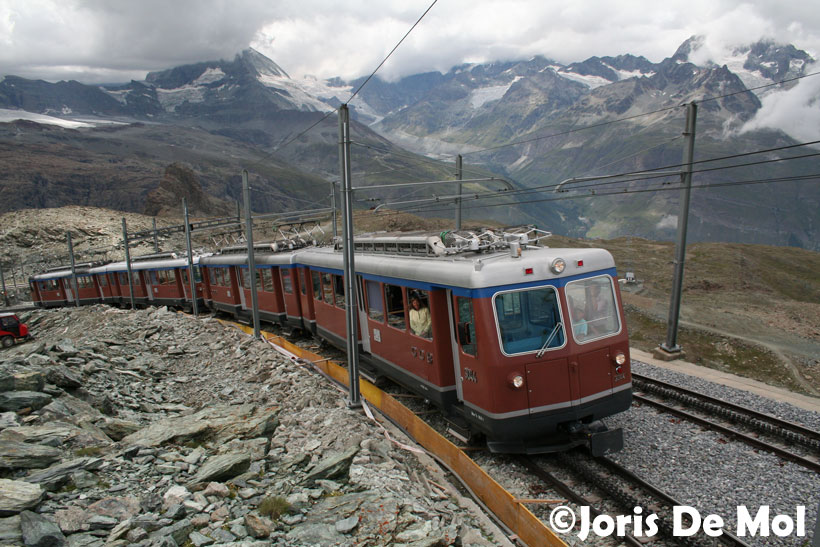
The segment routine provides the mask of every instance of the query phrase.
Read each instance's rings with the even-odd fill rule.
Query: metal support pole
[[[359,381],[359,363],[357,327],[357,306],[354,257],[353,194],[351,187],[350,143],[349,124],[349,111],[346,104],[342,104],[339,109],[340,149],[340,163],[342,168],[343,220],[345,301],[346,305],[346,325],[347,335],[346,346],[348,357],[349,387],[349,394],[348,407],[361,407]]]
[[[246,225],[246,237],[248,252],[248,273],[251,283],[251,292],[252,312],[254,331],[254,338],[261,339],[260,326],[260,322],[256,281],[256,272],[253,242],[252,221],[250,202],[250,190],[248,180],[248,171],[243,169],[242,174],[242,178]],[[243,290],[240,286],[239,290]]]
[[[125,259],[126,263],[130,296],[131,310],[135,309],[134,287],[133,280],[133,274],[131,265],[129,245],[126,222],[125,216],[122,219],[123,237],[125,252]]]
[[[462,193],[462,184],[459,182],[458,187],[456,203],[456,224],[455,228],[457,232],[462,229],[462,201],[461,197]],[[462,156],[458,155],[456,159],[456,174],[457,180],[461,181],[463,177],[462,162]]]
[[[692,166],[694,151],[697,106],[694,101],[687,105],[686,114],[686,128],[683,134],[686,138],[686,146],[683,159],[684,164],[681,173],[683,188],[681,196],[680,211],[678,221],[677,236],[674,265],[675,266],[667,327],[668,326],[666,342],[659,347],[662,351],[672,354],[682,354],[682,349],[677,343],[677,332],[678,328],[684,271],[686,241],[692,177]]]
[[[79,299],[77,278],[76,273],[75,260],[71,235],[71,233],[67,231],[67,242],[69,255],[70,259],[71,269],[71,275],[72,285],[75,303],[78,308],[80,304]]]
[[[185,227],[185,232],[187,249],[188,269],[188,273],[192,303],[192,310],[195,316],[198,316],[198,308],[196,288],[196,283],[194,277],[194,272],[192,248],[191,235],[191,230],[189,220],[189,213],[186,198],[182,198],[183,212]]]
[[[153,217],[152,220],[153,228],[154,250],[155,253],[159,253],[158,236],[156,221],[156,217]],[[186,221],[186,226],[187,224],[187,219]]]
[[[16,273],[12,262],[11,270],[12,274],[12,284],[14,291],[15,297],[16,299],[17,292],[17,288]]]
[[[0,283],[2,284],[2,288],[5,305],[6,307],[10,306],[8,294],[6,287],[4,273],[1,264],[0,267]]]
[[[24,288],[23,286],[23,291],[27,290],[28,284],[28,283],[26,279],[24,270],[22,257],[18,256],[19,266],[20,266],[21,278]]]
[[[338,236],[337,221],[337,208],[336,191],[335,193],[336,186],[336,182],[334,181],[330,183],[331,185],[331,198],[332,220],[332,236],[334,239]]]

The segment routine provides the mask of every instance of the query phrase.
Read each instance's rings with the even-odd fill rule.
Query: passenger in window
[[[420,298],[417,294],[411,297],[411,308],[409,312],[410,324],[411,330],[418,336],[426,338],[431,338],[431,318],[429,309],[427,306],[427,299],[425,296],[423,306]]]
[[[584,310],[582,306],[575,306],[572,313],[573,319],[573,331],[576,338],[580,338],[582,339],[588,335],[588,325],[584,315]]]
[[[602,296],[600,291],[601,287],[597,284],[594,284],[589,287],[586,315],[592,328],[591,329],[593,333],[600,334],[607,331],[607,324],[611,314],[608,300]]]

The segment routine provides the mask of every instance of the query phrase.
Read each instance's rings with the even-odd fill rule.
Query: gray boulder
[[[0,479],[0,516],[6,516],[13,515],[34,507],[41,501],[46,492],[38,485],[25,482],[6,479]]]
[[[3,440],[0,444],[0,469],[19,469],[23,468],[32,469],[38,469],[45,468],[61,458],[61,452],[56,448],[31,444],[17,441]]]
[[[0,394],[0,411],[17,411],[26,408],[30,408],[36,410],[44,407],[52,401],[52,397],[44,393],[33,391],[7,391]]]
[[[57,524],[41,515],[30,511],[23,511],[20,515],[23,544],[27,546],[40,547],[64,546],[66,542],[66,538],[60,530]]]

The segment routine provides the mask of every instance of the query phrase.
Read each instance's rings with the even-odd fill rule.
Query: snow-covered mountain
[[[800,82],[743,91],[807,74],[813,60],[809,54],[788,45],[764,42],[717,50],[704,38],[692,37],[659,64],[633,55],[595,57],[567,65],[539,56],[527,60],[461,65],[446,72],[419,73],[390,83],[374,77],[351,102],[356,140],[378,144],[377,148],[357,149],[354,159],[361,172],[399,173],[411,167],[419,178],[449,176],[452,168],[407,160],[407,150],[450,162],[454,154],[465,154],[470,164],[492,170],[528,187],[544,187],[570,177],[679,164],[683,118],[680,104],[700,100],[697,154],[705,158],[795,143],[801,127],[779,121],[784,108],[816,108],[818,92]],[[206,61],[149,74],[144,81],[115,86],[85,86],[77,82],[48,83],[7,76],[0,81],[0,116],[14,110],[76,121],[142,121],[188,127],[270,152],[300,169],[328,179],[337,177],[337,125],[332,117],[305,134],[303,130],[348,99],[364,80],[292,78],[278,64],[250,48],[230,60]],[[695,197],[690,235],[693,240],[717,239],[797,245],[816,248],[820,239],[820,193],[810,186],[760,186],[702,192]],[[599,201],[534,199],[501,210],[478,212],[507,220],[525,214],[557,232],[589,236],[642,235],[656,238],[670,236],[674,229],[674,193],[662,192]],[[805,174],[802,165],[793,161],[780,170],[767,165],[754,172],[757,177]],[[729,171],[699,176],[704,181],[743,180],[747,173]],[[799,90],[799,104],[775,99]],[[806,126],[815,118],[791,115]],[[601,126],[597,131],[577,132],[578,127]]]

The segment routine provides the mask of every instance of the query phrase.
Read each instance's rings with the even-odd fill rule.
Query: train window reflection
[[[368,314],[371,319],[378,321],[383,321],[384,317],[384,310],[383,301],[380,288],[380,284],[376,281],[368,280],[365,283],[365,287],[367,296]]]
[[[313,295],[315,299],[320,301],[322,300],[321,283],[319,272],[311,271],[312,282],[313,286]]]
[[[289,294],[293,294],[293,289],[291,275],[292,270],[286,269],[281,269],[280,271],[281,273],[283,289],[284,293]]]
[[[543,287],[535,289],[497,294],[494,298],[495,308],[501,342],[504,353],[514,354],[559,348],[564,345],[565,339],[557,293],[553,287]]]
[[[620,325],[612,282],[609,276],[604,275],[597,277],[579,280],[568,283],[565,290],[567,297],[574,338],[580,343],[618,333],[620,329]]]
[[[472,300],[464,297],[457,297],[456,301],[458,330],[457,332],[461,349],[465,354],[475,356],[477,352],[475,325]]]

